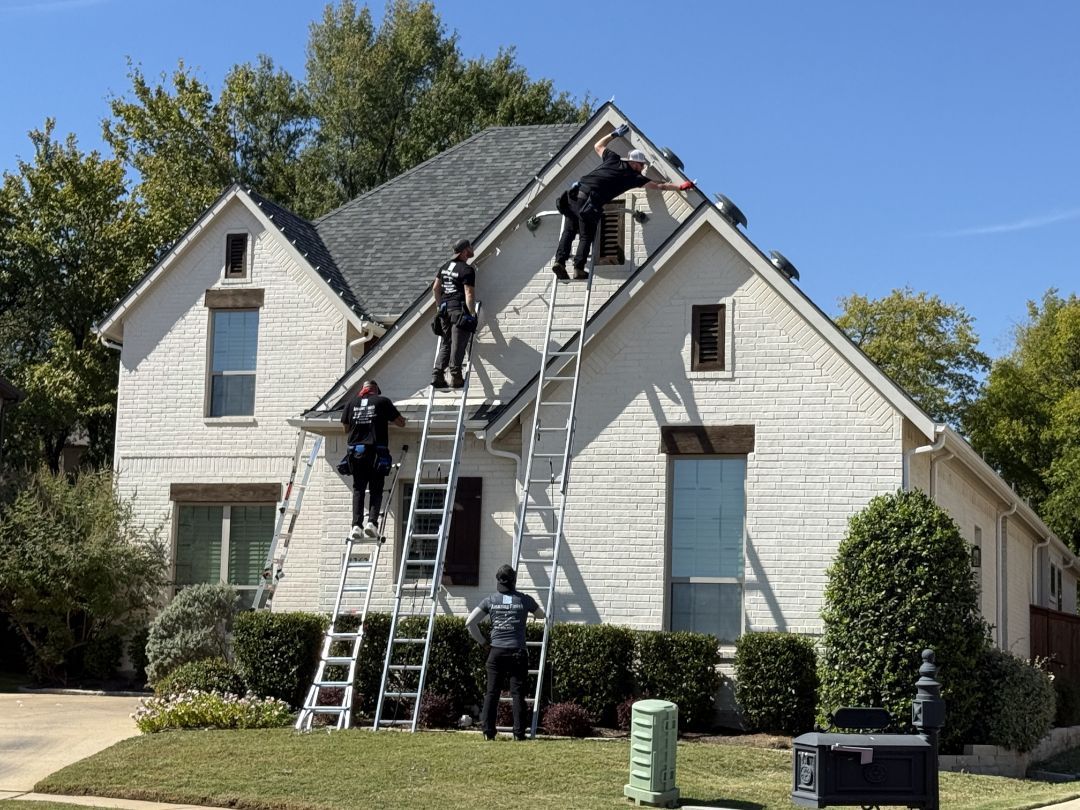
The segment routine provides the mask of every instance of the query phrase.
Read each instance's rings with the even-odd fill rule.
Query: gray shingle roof
[[[400,315],[429,286],[438,265],[450,257],[449,246],[459,237],[476,238],[511,203],[537,173],[581,128],[576,124],[489,128],[316,220],[314,228],[363,312],[376,316]]]

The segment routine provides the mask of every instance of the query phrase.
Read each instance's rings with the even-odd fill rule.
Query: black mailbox
[[[799,805],[819,808],[840,805],[898,805],[912,807],[925,807],[930,798],[930,777],[937,778],[936,753],[932,745],[918,735],[821,733],[814,732],[801,735],[793,741],[794,777],[792,800]]]
[[[912,706],[912,722],[920,734],[906,734],[810,732],[793,739],[793,786],[791,797],[795,804],[808,807],[894,805],[935,810],[939,809],[937,742],[945,717],[933,651],[923,650],[916,697]],[[888,712],[880,708],[843,708],[832,716],[833,726],[855,729],[883,729],[892,723]]]

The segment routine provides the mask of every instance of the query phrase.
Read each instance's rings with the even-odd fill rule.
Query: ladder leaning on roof
[[[316,715],[337,715],[335,727],[340,730],[351,727],[356,670],[364,640],[364,635],[382,547],[385,542],[385,523],[408,448],[406,444],[394,467],[394,473],[378,522],[378,535],[371,551],[357,552],[352,534],[346,536],[336,596],[330,622],[325,633],[319,661],[310,687],[295,724],[297,731],[310,731]],[[342,608],[348,594],[363,594],[363,602],[360,611]],[[356,615],[359,620],[355,629],[339,630],[339,621],[343,615]],[[322,693],[323,688],[329,690],[328,696]]]
[[[574,447],[576,412],[585,329],[588,319],[596,256],[599,246],[594,244],[590,254],[587,281],[582,285],[553,278],[548,299],[548,314],[534,404],[534,415],[521,499],[515,529],[512,564],[516,571],[522,563],[531,570],[538,566],[543,569],[543,582],[532,576],[534,587],[545,596],[541,600],[545,614],[542,641],[527,642],[529,647],[540,649],[538,665],[528,671],[536,679],[532,702],[531,735],[536,735],[550,633],[553,622],[559,553],[562,542]],[[559,289],[570,284],[567,293],[579,286],[584,286],[584,293],[565,304],[559,303]],[[542,217],[563,216],[558,211],[542,211],[531,217],[526,226],[534,231]],[[614,210],[614,206],[606,206],[604,214],[627,213],[644,222],[644,214],[628,209]],[[568,395],[562,393],[563,383],[571,383]],[[565,310],[568,317],[558,317]],[[552,351],[552,341],[559,347]]]
[[[473,362],[474,333],[469,339],[462,374],[465,383],[461,389],[429,389],[398,574],[394,591],[395,596],[381,682],[373,728],[408,725],[411,732],[416,730],[431,648],[446,550],[455,500],[468,394]],[[436,358],[442,345],[441,336],[436,343]],[[479,320],[481,306],[477,302],[475,314]]]
[[[310,451],[304,452],[310,431],[300,428],[289,476],[279,507],[273,536],[252,605],[254,610],[270,609],[277,586],[284,574],[284,566],[292,536],[315,461],[323,442],[323,436],[316,434],[310,434],[314,439]],[[303,464],[300,483],[295,479]]]

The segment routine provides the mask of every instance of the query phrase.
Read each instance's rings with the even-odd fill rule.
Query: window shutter
[[[625,264],[624,232],[621,212],[624,205],[623,200],[617,200],[605,206],[605,211],[602,215],[599,228],[599,247],[596,263],[602,265]]]
[[[725,306],[721,304],[694,306],[692,312],[692,370],[724,370]]]
[[[459,477],[444,567],[444,584],[460,586],[477,586],[479,582],[479,562],[481,518],[482,477]]]
[[[226,277],[242,277],[246,276],[247,233],[227,234],[226,253]]]

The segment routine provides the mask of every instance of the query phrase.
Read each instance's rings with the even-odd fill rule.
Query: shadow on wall
[[[782,632],[788,632],[787,623],[767,576],[765,567],[762,563],[756,551],[753,540],[748,530],[746,536],[745,549],[747,566],[753,579],[753,585],[749,581],[745,583],[744,590],[748,593],[753,591],[761,595],[768,607],[774,623],[775,630]],[[743,627],[747,632],[753,628]]]

